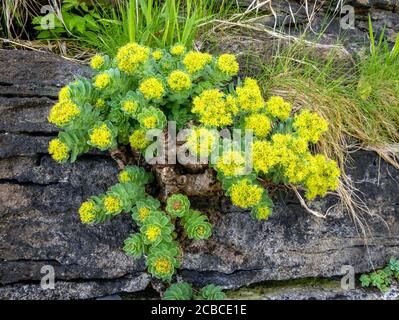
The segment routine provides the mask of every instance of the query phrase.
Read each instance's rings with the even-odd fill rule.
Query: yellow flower
[[[269,118],[264,114],[251,114],[245,118],[245,128],[253,130],[254,133],[257,138],[264,138],[270,133],[271,129],[271,122]]]
[[[143,222],[149,215],[151,211],[150,209],[146,207],[143,207],[138,210],[138,214],[140,221],[142,221]]]
[[[293,158],[285,169],[284,172],[288,179],[290,183],[297,184],[299,184],[305,181],[305,180],[308,176],[310,172],[310,164],[309,159],[312,157],[310,153],[306,154],[308,155],[302,156],[297,156],[293,157]]]
[[[95,107],[100,109],[104,107],[105,105],[105,100],[101,98],[100,98],[96,100]]]
[[[66,87],[61,88],[58,94],[59,100],[60,101],[64,100],[68,100],[70,97],[70,90],[68,86],[64,86]]]
[[[179,45],[179,44],[174,46],[170,49],[170,53],[175,56],[178,56],[183,54],[185,50],[185,46],[183,45]]]
[[[172,272],[173,266],[171,262],[167,259],[163,258],[158,258],[155,262],[155,271],[160,274],[168,274]]]
[[[236,206],[243,208],[251,207],[257,204],[261,201],[263,193],[263,188],[259,186],[253,184],[247,179],[242,179],[241,181],[232,185],[230,192],[232,203]]]
[[[256,172],[261,172],[267,174],[272,167],[278,163],[278,158],[273,147],[270,142],[266,141],[255,141],[252,146],[252,159],[254,168]]]
[[[110,214],[114,214],[119,213],[122,209],[122,205],[120,200],[118,197],[111,195],[106,195],[104,198],[104,207],[107,213]]]
[[[208,157],[211,153],[215,147],[217,140],[217,135],[212,131],[202,127],[196,128],[191,129],[190,133],[187,137],[187,142],[189,150],[195,155],[199,155],[203,157]]]
[[[58,126],[59,127],[65,126],[67,124],[74,118],[80,114],[80,110],[78,106],[71,100],[62,100],[53,106],[49,114],[48,121]]]
[[[233,76],[237,74],[239,69],[239,65],[234,54],[222,54],[217,60],[217,67],[222,71],[226,73],[231,76]]]
[[[163,55],[161,51],[159,50],[157,50],[153,52],[152,55],[153,59],[156,61],[160,60],[161,59]]]
[[[120,48],[117,54],[116,59],[120,70],[130,74],[134,73],[140,64],[142,64],[148,60],[150,50],[147,47],[141,46],[136,43],[130,43]]]
[[[164,87],[161,81],[156,78],[152,77],[154,78],[149,78],[140,83],[139,90],[143,95],[146,100],[152,99],[160,99],[163,95],[165,91]]]
[[[168,77],[167,81],[169,86],[172,90],[179,91],[189,89],[191,86],[191,81],[190,76],[186,73],[182,71],[178,70],[174,70]]]
[[[240,107],[244,111],[256,112],[264,107],[264,102],[261,91],[258,85],[257,81],[251,78],[245,78],[243,87],[238,87],[236,90]]]
[[[146,139],[146,133],[144,129],[138,129],[134,131],[129,138],[129,141],[132,149],[142,150],[143,149],[147,147],[150,142]]]
[[[99,74],[95,77],[94,86],[97,88],[101,90],[107,87],[111,82],[111,78],[109,74],[105,73],[100,73],[102,74]]]
[[[222,156],[218,159],[216,166],[217,170],[221,171],[224,175],[229,177],[233,176],[237,176],[243,174],[245,170],[246,163],[245,158],[240,151],[228,151],[224,152]]]
[[[138,103],[135,101],[129,100],[122,102],[122,111],[123,109],[126,113],[133,114],[138,110]]]
[[[145,235],[148,240],[152,242],[154,241],[160,236],[161,232],[161,228],[158,226],[154,225],[150,225],[145,232]]]
[[[321,135],[328,130],[328,123],[325,119],[321,118],[318,114],[310,112],[309,110],[303,110],[299,115],[295,115],[293,125],[298,135],[307,141],[314,143],[318,141]]]
[[[122,183],[126,183],[130,181],[129,173],[126,171],[121,171],[118,176],[120,182]]]
[[[339,181],[340,171],[336,162],[336,161],[329,159],[322,155],[318,154],[318,155],[308,157],[309,163],[309,173],[304,184],[308,191],[305,194],[306,198],[312,199],[319,195],[320,196],[325,196],[328,190],[336,190],[339,185]]]
[[[155,128],[157,124],[157,120],[156,116],[148,116],[142,120],[142,125],[147,129],[151,129]]]
[[[289,118],[292,108],[290,103],[285,101],[282,97],[278,96],[271,96],[267,102],[266,107],[267,111],[273,116],[283,121],[287,120]]]
[[[95,127],[92,131],[89,137],[90,139],[90,143],[95,146],[101,149],[106,149],[111,144],[112,140],[112,133],[111,131],[105,123],[104,123],[99,126],[100,127]]]
[[[105,60],[103,56],[98,54],[97,54],[91,59],[90,64],[91,68],[97,70],[103,67]]]
[[[203,53],[194,51],[189,51],[185,56],[183,60],[183,63],[188,72],[191,74],[198,72],[204,69],[204,67],[212,61],[212,57],[211,55],[207,53]]]
[[[96,217],[95,211],[95,207],[94,203],[90,201],[87,201],[82,203],[79,209],[80,220],[84,223],[88,224],[94,222],[94,221]]]
[[[69,158],[69,147],[59,139],[54,139],[50,141],[48,150],[53,159],[58,162],[61,162]]]
[[[200,95],[194,98],[192,112],[199,114],[199,121],[204,124],[209,126],[220,127],[227,126],[233,124],[233,116],[237,111],[233,108],[231,98],[228,102],[224,97],[224,94],[217,89],[209,89],[203,91]]]
[[[256,210],[256,218],[259,220],[267,220],[272,211],[271,208],[267,207],[258,207]]]

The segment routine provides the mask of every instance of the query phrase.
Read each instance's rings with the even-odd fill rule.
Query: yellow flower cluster
[[[167,259],[163,258],[158,258],[155,262],[155,271],[160,274],[166,274],[164,275],[171,273],[173,266],[171,262]]]
[[[223,93],[217,89],[209,89],[203,91],[200,95],[194,98],[192,112],[197,113],[200,117],[199,121],[204,124],[209,126],[220,127],[227,126],[233,124],[233,117],[238,111],[237,105],[233,96],[229,95],[225,98]]]
[[[53,159],[58,162],[61,162],[65,160],[69,157],[69,147],[59,139],[54,139],[50,141],[48,150]]]
[[[293,164],[296,159],[296,157],[305,155],[308,151],[308,146],[306,140],[292,136],[291,134],[273,134],[271,142],[267,141],[255,141],[252,146],[252,158],[255,171],[267,174],[273,166],[280,165],[286,168]]]
[[[325,196],[328,190],[336,190],[339,185],[339,181],[340,171],[337,165],[336,161],[328,159],[324,156],[319,154],[314,156],[310,157],[309,166],[309,173],[306,179],[305,184],[307,191],[305,195],[308,199],[312,199],[319,195],[320,196]]]
[[[256,209],[256,218],[259,220],[267,220],[272,211],[270,207],[265,206],[261,206]]]
[[[49,122],[54,124],[59,127],[65,126],[67,124],[74,118],[79,115],[81,111],[80,110],[78,106],[71,100],[67,99],[68,100],[62,100],[55,104],[50,111],[48,119]]]
[[[90,143],[95,146],[99,147],[101,149],[106,149],[111,143],[112,134],[111,131],[105,123],[104,123],[99,126],[100,127],[95,127],[92,131],[89,137],[90,139]]]
[[[104,197],[104,207],[107,213],[110,214],[115,214],[121,211],[122,207],[122,204],[119,198],[115,196],[112,195],[108,195]]]
[[[254,134],[256,137],[261,139],[266,137],[270,132],[272,128],[271,126],[271,122],[267,115],[263,114],[251,114],[245,118],[245,128],[253,130]]]
[[[105,107],[105,100],[101,98],[100,98],[96,100],[95,107],[101,109],[104,107]]]
[[[122,110],[130,114],[134,114],[138,109],[138,103],[135,101],[129,100],[122,102]]]
[[[103,67],[105,60],[103,56],[98,54],[97,54],[91,59],[90,64],[91,68],[97,70]]]
[[[267,174],[272,167],[279,161],[274,152],[274,149],[272,145],[269,141],[255,141],[252,146],[252,159],[254,168],[256,172],[261,172]]]
[[[94,203],[90,201],[87,201],[82,203],[79,209],[80,220],[84,223],[88,224],[93,222],[96,216],[95,211],[95,207]]]
[[[100,73],[102,74],[98,74],[95,78],[94,85],[96,88],[101,90],[106,88],[111,82],[111,78],[109,74],[107,73]]]
[[[129,141],[132,149],[142,150],[143,149],[149,144],[149,142],[146,138],[146,133],[144,129],[138,129],[134,131],[133,132],[129,138]]]
[[[145,235],[149,241],[153,242],[154,241],[159,237],[161,233],[161,229],[159,226],[155,225],[150,225],[147,229],[145,233]]]
[[[149,52],[150,52],[149,48],[142,46],[136,43],[130,43],[120,48],[117,54],[116,59],[120,70],[130,74],[134,73],[139,65],[147,61],[149,56]]]
[[[256,80],[251,78],[246,78],[242,87],[238,87],[236,90],[238,98],[238,102],[240,107],[243,111],[252,112],[256,112],[264,107],[264,102],[261,91],[258,84]]]
[[[179,44],[174,46],[170,49],[170,53],[175,56],[178,56],[183,54],[185,50],[185,46]]]
[[[144,221],[149,215],[151,211],[150,209],[146,207],[143,207],[138,210],[138,215],[141,222],[145,222]]]
[[[234,54],[223,54],[222,55],[218,57],[217,62],[216,64],[219,69],[224,72],[231,76],[233,76],[237,74],[239,70],[239,65]]]
[[[228,177],[237,176],[243,174],[245,170],[246,162],[245,158],[240,151],[228,151],[223,153],[223,154],[218,160],[216,164],[216,168],[220,171],[226,176]]]
[[[156,127],[157,123],[157,117],[155,116],[149,116],[142,119],[141,123],[145,129],[152,129]]]
[[[162,59],[163,55],[161,51],[159,50],[157,50],[153,52],[152,55],[152,56],[155,61],[160,61],[158,60]]]
[[[293,125],[299,135],[306,140],[315,144],[319,139],[322,133],[326,132],[328,128],[328,123],[325,119],[321,118],[318,114],[310,112],[309,110],[303,110],[299,115],[295,115]]]
[[[120,182],[122,183],[126,183],[130,181],[129,173],[126,171],[121,171],[118,176]]]
[[[152,99],[159,99],[164,95],[165,91],[164,87],[161,81],[154,77],[147,79],[140,83],[139,90],[143,95],[146,100]]]
[[[237,206],[242,208],[246,208],[251,207],[257,204],[261,201],[262,197],[264,191],[262,187],[253,184],[247,179],[241,179],[238,183],[234,183],[231,187],[230,191],[232,203]]]
[[[209,156],[212,152],[214,148],[217,141],[217,136],[214,132],[202,127],[197,128],[193,128],[190,133],[187,137],[187,142],[189,149],[193,154],[198,155],[205,157]]]
[[[204,67],[212,61],[212,57],[211,55],[207,53],[203,53],[194,51],[189,51],[185,56],[183,60],[183,63],[187,71],[191,74],[198,72],[204,69]]]
[[[179,91],[189,89],[191,86],[191,81],[190,76],[186,73],[182,71],[178,70],[176,70],[172,72],[171,73],[167,78],[167,82],[170,88],[175,91]]]
[[[266,104],[266,108],[267,110],[272,116],[277,118],[283,121],[287,120],[289,118],[292,108],[290,103],[285,101],[282,97],[278,96],[273,96],[271,97],[270,97]]]
[[[70,97],[70,90],[68,86],[64,86],[66,87],[61,88],[58,94],[59,101],[66,100],[68,100]]]

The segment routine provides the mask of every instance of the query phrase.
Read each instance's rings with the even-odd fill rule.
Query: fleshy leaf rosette
[[[180,267],[181,262],[177,259],[180,255],[180,250],[175,242],[162,242],[157,246],[152,248],[147,258],[147,267],[149,272],[158,279],[166,281],[170,281],[175,272],[175,269]]]
[[[194,210],[190,210],[184,217],[182,220],[183,225],[189,239],[193,239],[198,240],[207,239],[211,236],[212,232],[212,225],[208,221],[207,216],[202,214],[198,211]]]
[[[162,300],[191,300],[193,295],[192,285],[186,282],[179,282],[171,285],[165,292],[162,298]]]
[[[204,287],[200,290],[199,295],[195,297],[198,300],[224,300],[226,297],[225,293],[222,292],[222,288],[213,284],[211,284]]]
[[[170,218],[160,211],[153,211],[150,215],[144,222],[139,231],[143,234],[143,242],[148,245],[156,246],[163,241],[164,242],[171,242],[172,238],[171,234],[174,229],[174,225],[170,224]]]
[[[175,194],[168,198],[166,207],[166,211],[173,217],[182,217],[189,212],[190,206],[190,202],[187,196],[182,194]]]
[[[124,241],[124,250],[126,254],[131,256],[136,259],[140,259],[144,252],[144,245],[141,234],[137,233],[132,235]]]
[[[142,200],[136,202],[136,206],[132,209],[132,217],[135,222],[140,226],[142,225],[151,214],[154,211],[158,211],[156,210],[160,208],[160,202],[156,199],[152,197],[149,196]]]

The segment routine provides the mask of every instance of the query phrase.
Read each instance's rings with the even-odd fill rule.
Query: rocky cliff
[[[74,164],[58,165],[47,155],[47,143],[58,131],[46,121],[48,111],[55,102],[58,90],[77,74],[88,75],[87,68],[50,54],[12,50],[0,50],[0,299],[91,298],[119,292],[140,292],[149,286],[151,279],[145,272],[144,261],[135,262],[122,252],[123,241],[135,227],[128,215],[121,215],[103,225],[87,226],[80,223],[76,209],[86,197],[103,192],[116,181],[117,165],[107,154],[95,152],[82,156]],[[225,198],[192,198],[194,205],[209,215],[214,224],[214,235],[209,242],[185,243],[184,262],[180,273],[182,277],[199,285],[213,282],[230,289],[269,280],[280,280],[311,277],[339,277],[342,265],[350,265],[359,273],[383,266],[391,255],[399,256],[399,172],[370,152],[359,151],[354,154],[347,174],[362,192],[372,212],[381,216],[386,223],[377,217],[366,217],[372,235],[366,241],[348,214],[343,211],[337,198],[330,196],[314,204],[321,210],[330,209],[328,219],[318,219],[303,210],[294,195],[284,192],[276,195],[276,210],[267,222],[254,221],[249,214],[231,206]],[[42,290],[40,286],[41,269],[45,264],[55,267],[56,283],[54,290]]]

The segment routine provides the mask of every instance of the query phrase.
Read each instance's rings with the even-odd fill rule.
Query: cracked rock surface
[[[144,260],[133,261],[122,252],[123,240],[136,229],[129,215],[121,215],[101,225],[87,226],[80,223],[77,210],[81,202],[89,196],[101,193],[116,182],[117,163],[106,154],[95,152],[82,156],[74,164],[58,165],[47,155],[47,143],[58,131],[47,122],[47,114],[56,97],[60,87],[73,79],[73,74],[88,74],[88,70],[84,67],[45,53],[0,50],[0,97],[0,298],[9,299],[33,298],[38,299],[58,299],[92,298],[122,292],[136,292],[144,290],[151,281],[145,273]],[[361,234],[347,213],[343,211],[335,197],[331,196],[314,203],[318,210],[332,208],[327,219],[321,220],[305,212],[292,193],[277,193],[275,199],[275,212],[267,222],[254,221],[247,212],[234,208],[225,198],[217,196],[192,196],[193,206],[208,214],[214,225],[214,236],[208,241],[193,242],[186,240],[183,266],[180,272],[185,279],[200,285],[213,282],[230,289],[267,280],[279,280],[309,277],[326,277],[339,276],[343,265],[352,265],[358,274],[385,265],[391,255],[399,256],[399,172],[370,152],[360,151],[353,154],[353,162],[348,169],[348,174],[357,187],[362,191],[371,210],[385,219],[387,226],[377,217],[366,219],[373,234],[366,246]],[[44,290],[40,288],[41,268],[49,264],[55,268],[56,283],[54,290]]]

